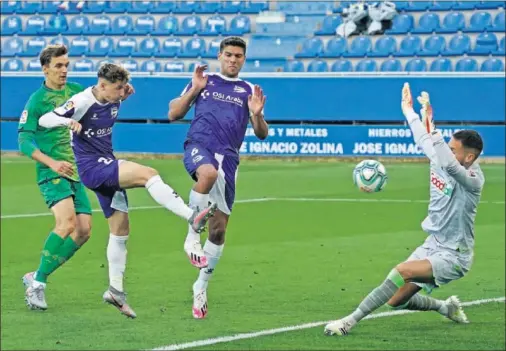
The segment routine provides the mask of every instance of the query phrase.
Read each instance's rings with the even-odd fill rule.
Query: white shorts
[[[439,246],[433,236],[429,236],[423,244],[414,250],[414,252],[410,255],[406,261],[421,260],[426,259],[431,263],[432,267],[435,284],[427,283],[414,283],[424,289],[428,294],[435,288],[461,278],[467,274],[471,267],[473,260],[473,255],[466,254],[462,254],[456,251]]]

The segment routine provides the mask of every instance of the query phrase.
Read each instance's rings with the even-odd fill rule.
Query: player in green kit
[[[40,60],[45,77],[44,81],[40,88],[31,95],[21,115],[18,131],[18,141],[20,152],[36,161],[36,180],[43,198],[55,217],[55,225],[47,238],[43,247],[38,271],[25,274],[22,279],[26,289],[25,300],[29,308],[45,310],[47,306],[45,299],[45,289],[48,276],[71,257],[90,238],[91,222],[91,206],[84,187],[79,178],[71,145],[70,130],[79,130],[80,124],[74,123],[67,127],[48,129],[39,126],[38,121],[41,116],[63,104],[73,95],[84,90],[78,83],[67,83],[67,76],[69,61],[66,47],[62,45],[52,45],[45,48],[40,55]]]

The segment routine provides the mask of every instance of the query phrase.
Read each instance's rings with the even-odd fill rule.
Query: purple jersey
[[[193,103],[195,104],[195,116],[192,122],[185,142],[185,146],[192,143],[196,143],[205,147],[213,152],[226,155],[237,155],[244,139],[249,119],[248,96],[253,94],[253,85],[246,81],[236,78],[229,78],[219,74],[209,73],[206,87],[202,90]],[[192,86],[191,81],[182,92],[183,96]]]

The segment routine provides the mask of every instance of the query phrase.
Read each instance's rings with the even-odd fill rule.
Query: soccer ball
[[[353,179],[354,183],[361,191],[370,193],[374,192],[378,192],[382,190],[386,185],[388,179],[385,167],[379,161],[373,160],[363,160],[354,168],[353,175]]]

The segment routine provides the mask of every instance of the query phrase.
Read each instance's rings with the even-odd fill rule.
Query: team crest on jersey
[[[113,107],[111,110],[111,118],[116,118],[118,114],[118,109],[117,107]]]
[[[236,85],[235,87],[234,85],[234,92],[239,93],[246,93],[246,90],[242,87]]]
[[[20,117],[20,124],[22,124],[26,123],[28,116],[28,112],[27,110],[23,110],[23,111]]]
[[[436,173],[435,172],[431,172],[431,178],[430,180],[432,185],[438,189],[439,191],[448,196],[451,196],[453,189],[452,185],[448,183],[445,179]]]

